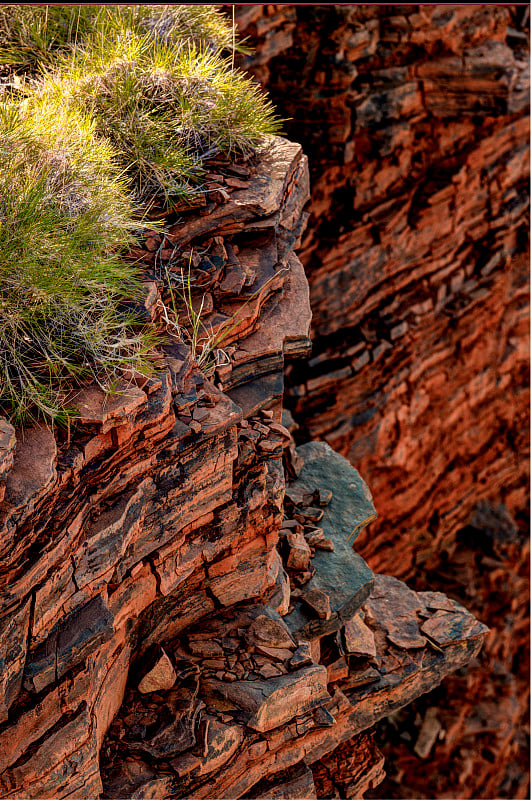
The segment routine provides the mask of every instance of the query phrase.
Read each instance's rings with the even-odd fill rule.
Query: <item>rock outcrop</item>
[[[135,255],[147,266],[145,311],[168,333],[156,377],[133,376],[111,397],[90,386],[75,397],[80,418],[72,430],[51,430],[41,424],[21,432],[1,421],[0,592],[0,797],[11,798],[311,797],[328,781],[355,797],[383,779],[382,758],[366,729],[439,683],[441,679],[476,656],[488,630],[462,606],[435,592],[416,593],[396,579],[374,574],[351,544],[376,515],[370,491],[356,470],[324,443],[310,443],[296,450],[282,406],[284,360],[308,352],[310,316],[308,289],[301,263],[294,254],[305,220],[303,207],[308,197],[307,165],[300,146],[276,139],[266,154],[249,164],[212,163],[208,199],[198,208],[175,207],[165,218],[166,234],[152,230]],[[177,326],[187,316],[209,335],[201,345]]]
[[[494,628],[480,661],[467,677],[454,677],[453,689],[461,698],[459,713],[442,712],[445,741],[439,740],[425,766],[413,750],[427,706],[419,706],[418,724],[409,723],[407,742],[391,724],[385,752],[397,759],[394,786],[386,782],[382,796],[491,796],[528,797],[528,606],[529,434],[529,263],[528,248],[529,124],[528,120],[529,12],[523,5],[406,5],[260,5],[236,7],[240,33],[256,51],[241,62],[269,90],[292,139],[301,142],[310,159],[312,194],[309,223],[299,253],[309,279],[313,315],[312,356],[290,368],[286,401],[300,426],[299,438],[322,438],[361,471],[378,501],[379,519],[356,544],[372,568],[410,580],[417,589],[436,584],[477,609]],[[504,504],[522,529],[493,548],[488,536],[478,535],[463,547],[462,535],[483,500]],[[472,723],[478,706],[492,711],[496,733]],[[500,713],[494,713],[493,696],[500,698]],[[483,746],[472,747],[477,731]]]
[[[288,402],[305,437],[324,439],[362,471],[380,502],[380,518],[362,549],[374,567],[410,576],[427,547],[443,548],[482,497],[505,503],[513,513],[526,510],[529,469],[528,423],[528,201],[529,155],[528,130],[529,80],[527,18],[524,7],[483,5],[379,6],[254,5],[237,8],[239,31],[256,50],[243,64],[264,84],[278,107],[291,137],[301,142],[310,159],[312,182],[310,217],[300,254],[309,279],[313,317],[313,351],[308,361],[292,367]]]

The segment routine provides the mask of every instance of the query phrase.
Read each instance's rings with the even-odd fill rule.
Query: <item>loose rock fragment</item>
[[[294,514],[294,519],[302,523],[311,523],[315,524],[319,522],[323,517],[324,513],[323,509],[308,507],[301,510],[296,510]]]
[[[188,639],[188,644],[190,651],[194,654],[204,657],[211,657],[221,655],[223,655],[223,649],[219,643],[211,639],[190,636]]]
[[[268,647],[259,643],[255,643],[255,648],[258,653],[265,655],[273,659],[282,662],[291,659],[293,654],[291,649],[283,648]]]
[[[253,642],[268,647],[286,649],[295,648],[295,643],[288,630],[284,624],[279,620],[278,622],[264,615],[259,615],[254,621],[248,630],[247,635],[248,642]]]
[[[442,724],[438,716],[438,707],[429,707],[424,717],[414,749],[415,753],[422,759],[428,758],[437,740],[442,729]]]
[[[263,678],[267,678],[276,677],[282,674],[282,670],[278,666],[271,663],[265,663],[259,670],[260,674]]]
[[[322,528],[314,528],[312,529],[306,529],[304,534],[307,542],[311,546],[317,547],[319,543],[325,542],[325,538],[324,532]]]
[[[333,495],[332,490],[327,489],[318,488],[315,493],[316,497],[315,502],[320,506],[325,507],[329,505],[332,499]]]
[[[335,719],[331,713],[327,709],[323,707],[319,707],[312,712],[313,719],[316,725],[320,727],[329,727],[335,725],[336,723]]]
[[[170,690],[173,686],[177,678],[176,672],[170,659],[166,652],[162,649],[162,654],[160,658],[151,670],[143,677],[138,686],[138,690],[143,694],[153,692]]]
[[[358,614],[345,624],[344,633],[345,648],[348,654],[356,656],[376,657],[376,648],[374,634],[372,630],[364,623]]]
[[[296,669],[313,663],[313,661],[310,642],[302,640],[299,644],[290,661],[291,668]]]
[[[252,729],[263,732],[279,727],[294,717],[312,710],[330,698],[326,688],[327,680],[326,667],[314,665],[304,668],[293,673],[260,681],[243,681],[232,683],[225,683],[214,681],[205,681],[205,688],[231,701],[247,713],[247,725]]]
[[[287,561],[287,567],[294,570],[303,571],[301,572],[307,571],[310,563],[311,553],[310,548],[302,534],[288,534],[287,539],[290,550]]]
[[[330,552],[334,552],[335,548],[334,543],[330,538],[325,538],[319,539],[315,542],[315,547],[321,550]]]
[[[321,619],[326,620],[330,619],[331,613],[330,600],[327,594],[321,590],[316,588],[312,588],[302,593],[301,598],[317,615]]]

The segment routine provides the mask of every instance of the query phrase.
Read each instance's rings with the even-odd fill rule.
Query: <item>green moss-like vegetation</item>
[[[140,276],[124,256],[142,225],[139,210],[154,199],[188,198],[200,190],[204,162],[217,153],[246,156],[265,145],[278,126],[272,107],[249,79],[234,69],[228,52],[236,46],[230,23],[212,6],[10,6],[0,6],[0,68],[5,79],[0,107],[0,409],[18,423],[35,416],[61,420],[69,414],[68,397],[74,387],[90,379],[109,389],[124,370],[146,371],[149,362],[146,355],[155,340],[127,310],[140,295]]]
[[[145,371],[147,364],[144,355],[151,345],[151,338],[141,331],[123,301],[139,296],[140,280],[133,267],[119,258],[119,250],[133,239],[135,224],[132,206],[118,176],[110,146],[94,138],[92,123],[72,112],[62,115],[28,114],[10,103],[0,107],[0,407],[18,423],[34,416],[64,419],[67,394],[81,381],[92,379],[108,389],[125,368]]]

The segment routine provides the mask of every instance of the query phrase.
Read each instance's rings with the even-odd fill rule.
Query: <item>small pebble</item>
[[[332,552],[334,551],[334,545],[332,540],[328,538],[323,539],[323,540],[315,542],[315,547],[322,550]]]

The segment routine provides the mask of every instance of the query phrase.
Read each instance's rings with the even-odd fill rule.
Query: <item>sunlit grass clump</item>
[[[235,43],[232,29],[227,19],[214,5],[96,5],[92,4],[58,5],[0,4],[0,66],[32,71],[41,65],[51,63],[58,53],[72,48],[99,31],[112,27],[116,30],[131,29],[141,34],[152,33],[159,42],[172,43],[189,41],[214,50],[232,49]]]
[[[217,51],[240,49],[234,35],[234,31],[226,16],[221,13],[215,5],[138,5],[122,8],[120,15],[120,26],[126,25],[141,34],[151,32],[159,43],[174,44],[188,42]],[[115,20],[116,12],[107,10],[107,20],[110,13]]]
[[[34,417],[63,420],[69,416],[67,396],[77,384],[91,379],[109,389],[126,368],[146,371],[145,353],[151,346],[150,337],[138,331],[138,325],[123,303],[139,294],[139,278],[130,266],[119,259],[119,251],[131,241],[135,224],[131,205],[116,172],[110,147],[94,138],[91,122],[71,112],[63,115],[29,114],[11,104],[0,105],[0,409],[18,423]]]
[[[155,196],[187,198],[201,182],[202,166],[205,160],[220,153],[230,156],[250,154],[264,144],[269,136],[277,132],[278,124],[272,108],[251,80],[232,68],[231,62],[217,51],[199,46],[193,42],[169,37],[163,41],[151,34],[140,34],[129,30],[116,30],[113,25],[100,30],[84,47],[78,47],[73,57],[65,57],[60,62],[61,70],[47,77],[34,91],[35,96],[45,97],[48,105],[79,108],[94,120],[99,135],[108,139],[116,148],[122,166],[137,197],[144,199]]]
[[[146,371],[155,336],[144,331],[128,310],[141,295],[140,277],[124,258],[143,224],[139,209],[151,209],[153,203],[172,209],[172,200],[189,200],[201,190],[206,167],[213,156],[248,157],[266,146],[279,124],[272,107],[252,80],[233,68],[233,55],[238,46],[231,23],[214,6],[134,5],[0,5],[0,410],[18,423],[37,416],[59,421],[69,417],[72,390],[92,380],[110,390],[124,373]]]
[[[240,48],[229,20],[213,5],[0,6],[0,67],[16,69],[16,94],[54,110],[74,109],[88,115],[94,122],[96,134],[109,140],[116,149],[119,163],[137,198],[188,199],[200,190],[204,161],[220,153],[229,156],[247,156],[266,145],[270,136],[278,132],[280,125],[272,107],[254,82],[235,68],[227,52]]]
[[[22,69],[32,69],[41,63],[48,62],[55,51],[86,35],[93,28],[94,20],[98,13],[98,6],[89,4],[76,6],[56,5],[1,4],[0,9],[0,66]]]

